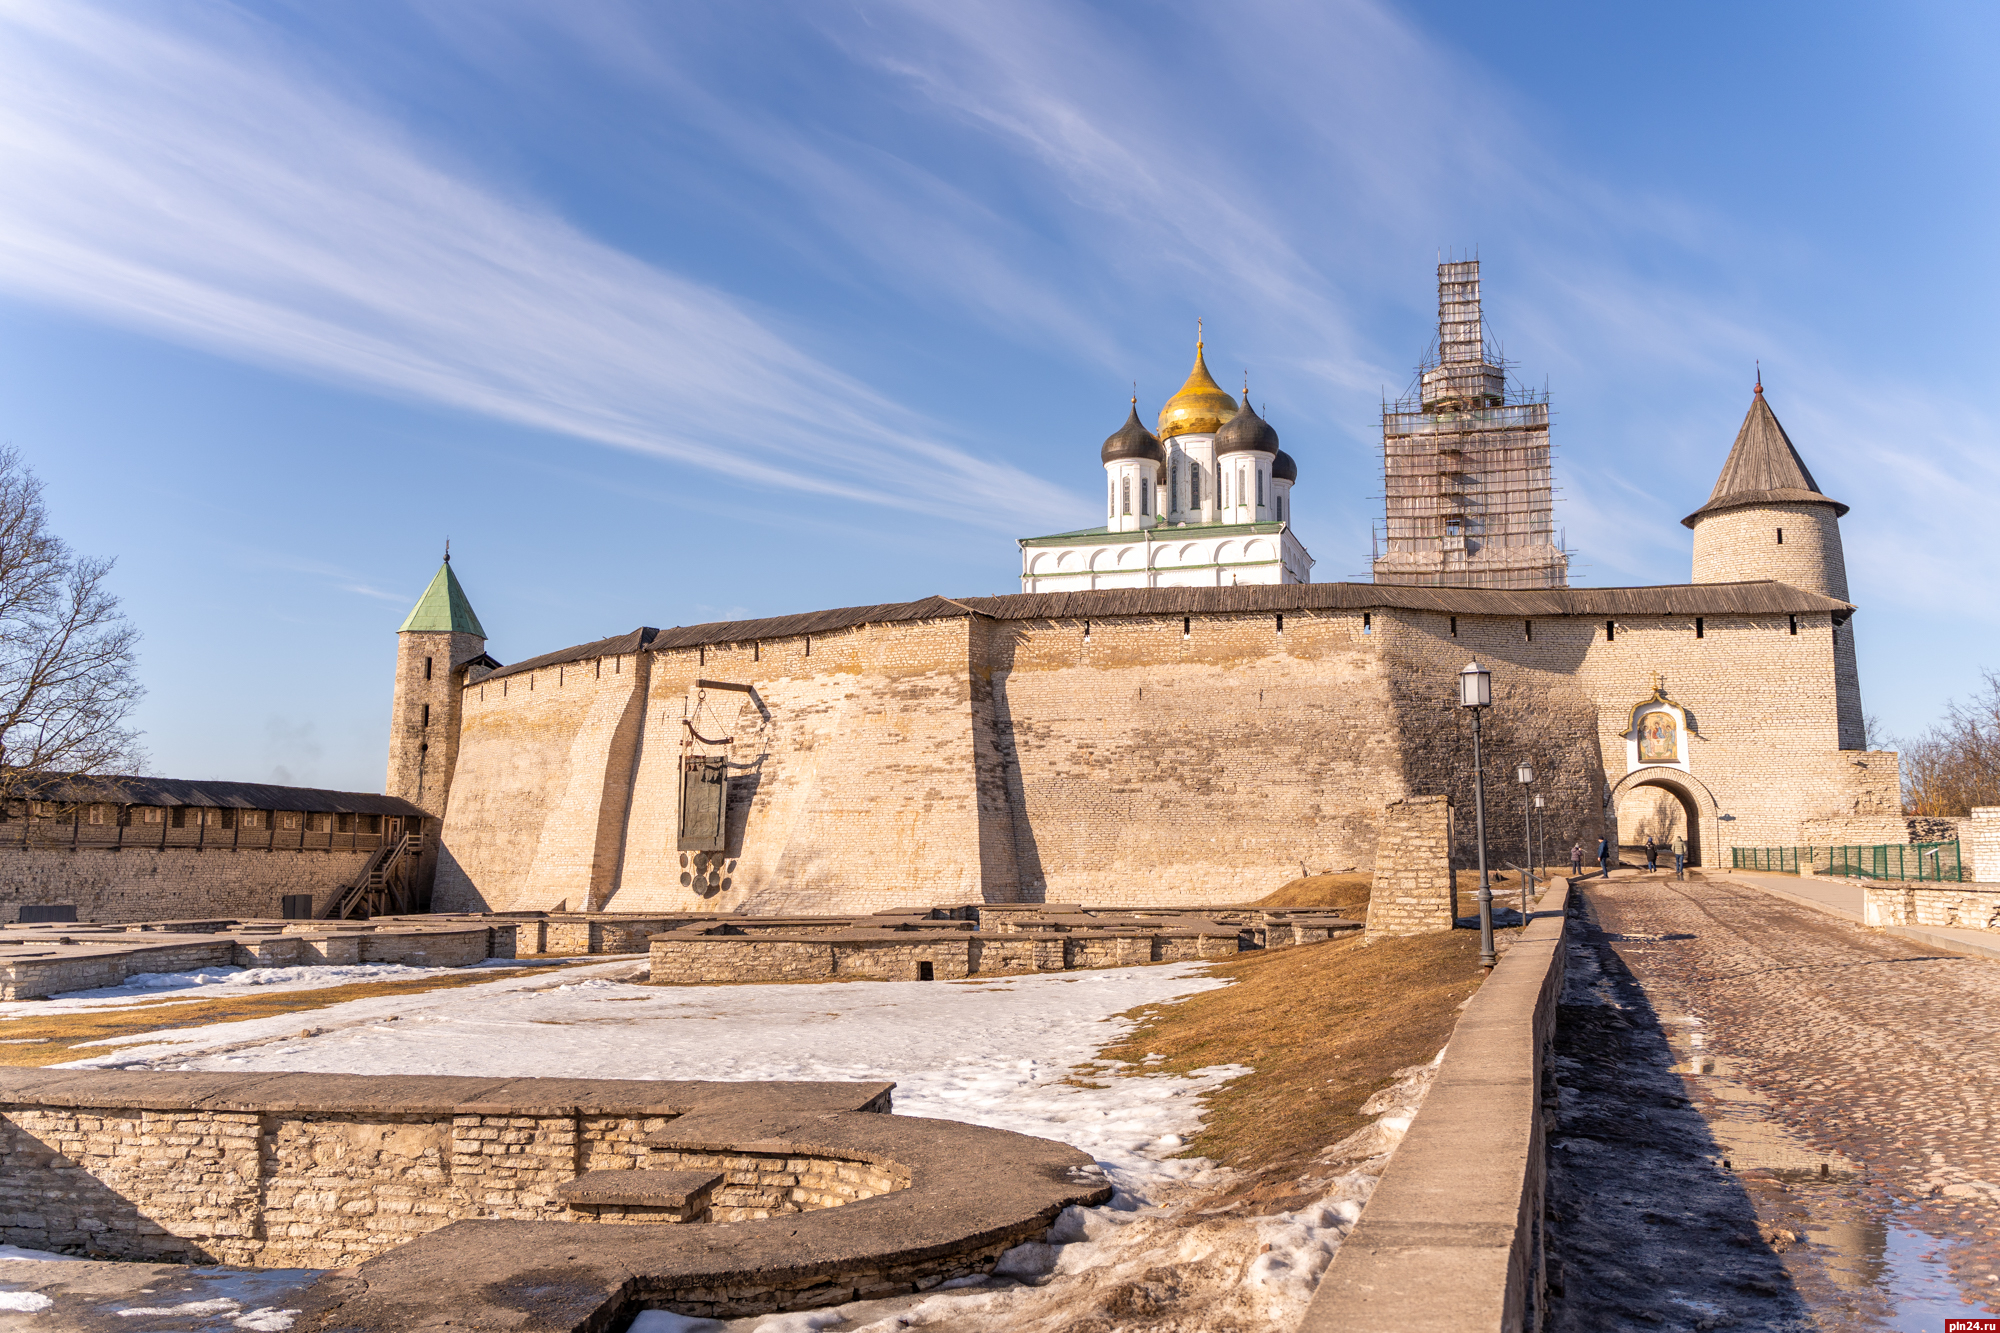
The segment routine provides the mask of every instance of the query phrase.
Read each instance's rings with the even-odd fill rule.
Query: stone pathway
[[[2000,1314],[2000,963],[1959,957],[1854,925],[1738,881],[1644,876],[1583,883],[1557,1055],[1561,1105],[1551,1137],[1551,1256],[1560,1262],[1554,1328],[1639,1327],[1942,1330],[1946,1315]]]

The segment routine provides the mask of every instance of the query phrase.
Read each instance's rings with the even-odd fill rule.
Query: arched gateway
[[[1683,832],[1688,844],[1687,865],[1703,865],[1704,848],[1722,846],[1718,825],[1719,807],[1712,793],[1700,780],[1676,768],[1660,766],[1635,769],[1613,786],[1608,794],[1607,813],[1615,823],[1619,844],[1628,848],[1641,845],[1650,831],[1664,848],[1675,831]],[[1650,810],[1637,799],[1652,793],[1671,801],[1663,808],[1658,803]]]

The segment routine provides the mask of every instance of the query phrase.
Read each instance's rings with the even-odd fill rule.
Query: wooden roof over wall
[[[1505,590],[1354,583],[1321,583],[1200,588],[1118,589],[956,598],[934,596],[907,602],[840,608],[783,616],[664,629],[645,628],[525,660],[483,678],[491,680],[521,672],[607,656],[828,633],[863,625],[960,618],[976,614],[1000,620],[1028,620],[1270,613],[1289,611],[1398,609],[1476,616],[1524,617],[1717,616],[1828,612],[1843,620],[1855,610],[1852,604],[1771,580],[1612,588]]]

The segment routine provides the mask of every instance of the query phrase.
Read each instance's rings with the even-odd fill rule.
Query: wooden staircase
[[[372,856],[354,882],[336,894],[324,920],[363,919],[377,915],[403,915],[417,911],[417,878],[425,842],[424,833],[406,833],[394,843],[387,843]]]

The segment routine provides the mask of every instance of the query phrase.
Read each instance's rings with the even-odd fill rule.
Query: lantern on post
[[[1467,664],[1458,675],[1460,706],[1472,711],[1476,835],[1479,881],[1478,899],[1481,935],[1481,967],[1490,970],[1497,961],[1494,945],[1492,921],[1492,896],[1487,859],[1484,811],[1482,734],[1482,710],[1492,704],[1491,673],[1475,660]]]

